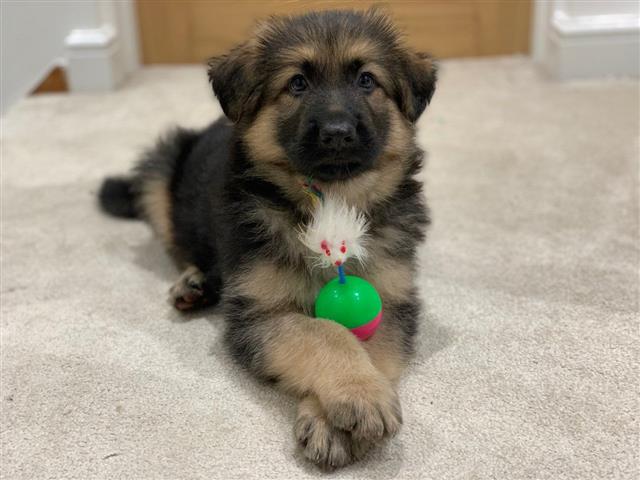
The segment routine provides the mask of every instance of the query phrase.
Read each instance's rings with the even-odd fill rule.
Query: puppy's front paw
[[[394,436],[399,430],[402,423],[401,408],[397,394],[389,382],[382,376],[365,377],[353,378],[343,381],[319,394],[320,401],[326,413],[328,421],[336,428],[351,432],[354,440],[364,445],[375,442],[386,436]]]
[[[334,428],[326,419],[317,401],[314,397],[309,396],[301,400],[295,425],[294,433],[305,457],[322,468],[329,470],[345,466],[353,461],[352,448],[350,434],[342,430]]]

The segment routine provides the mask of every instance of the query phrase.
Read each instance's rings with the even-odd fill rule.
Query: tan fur
[[[382,381],[378,376],[378,372],[391,382],[396,383],[408,361],[397,338],[393,334],[393,329],[383,322],[374,336],[366,342],[359,342],[354,335],[334,322],[311,318],[293,313],[277,318],[277,330],[270,335],[267,362],[269,371],[283,381],[283,387],[298,395],[307,391],[320,392],[320,398],[332,397],[334,388],[345,386],[352,382],[361,383],[377,377],[376,383]],[[286,372],[284,378],[276,372]],[[354,378],[358,375],[363,375],[360,379]]]
[[[290,199],[302,205],[307,204],[311,206],[308,198],[305,194],[302,187],[305,180],[303,176],[295,172],[290,165],[284,150],[277,140],[277,121],[279,113],[278,105],[272,104],[262,108],[251,125],[247,129],[244,137],[248,148],[254,160],[255,171],[264,178],[281,187]]]
[[[377,57],[377,49],[371,42],[361,39],[349,40],[341,44],[345,47],[339,52],[340,54],[339,61],[345,64],[347,64],[355,60],[359,60],[365,62],[375,62]]]
[[[309,249],[299,240],[301,228],[290,215],[280,210],[270,208],[265,205],[260,205],[252,212],[250,212],[250,217],[266,227],[265,228],[270,235],[279,236],[286,247],[281,251],[281,255],[286,256],[292,265],[299,264],[305,264],[307,260],[312,260]],[[306,202],[309,209],[313,207],[310,199],[305,195],[301,202],[302,207]],[[302,189],[301,184],[297,188],[298,194]]]
[[[279,112],[276,105],[271,104],[263,107],[245,133],[245,140],[253,156],[259,161],[275,164],[283,169],[287,163],[286,154],[283,148],[277,141],[277,121]]]
[[[163,178],[152,178],[145,181],[142,188],[142,193],[139,200],[140,206],[146,217],[154,230],[160,237],[167,247],[172,248],[173,242],[173,228],[171,218],[171,212],[172,208],[171,201],[171,197],[167,180]]]
[[[170,295],[174,298],[181,296],[188,290],[190,284],[201,284],[204,280],[204,274],[194,265],[188,265],[174,284],[169,291]]]
[[[278,378],[282,386],[296,395],[315,394],[332,426],[352,432],[354,438],[369,441],[380,439],[386,434],[394,435],[400,427],[401,419],[398,398],[391,383],[371,362],[370,357],[356,337],[343,327],[331,321],[311,318],[297,313],[279,315],[270,327],[265,347],[265,364],[268,374]]]
[[[390,90],[392,87],[392,80],[389,72],[380,65],[374,62],[369,62],[362,66],[361,69],[372,73],[376,79],[376,81],[384,87]],[[381,92],[383,96],[385,94]]]
[[[286,88],[291,78],[300,72],[299,66],[292,66],[294,65],[282,68],[271,77],[269,83],[269,89],[272,93],[272,95],[276,95],[282,90]]]
[[[258,261],[247,271],[236,273],[230,283],[233,293],[258,301],[261,309],[268,311],[284,310],[297,308],[310,313],[317,291],[321,286],[322,279],[308,275],[305,269],[296,270],[276,265],[263,261]]]
[[[408,361],[407,355],[404,353],[399,339],[394,330],[389,328],[389,325],[383,321],[375,334],[368,341],[364,342],[364,347],[369,355],[371,361],[378,370],[394,385],[398,382],[402,372],[406,368]]]
[[[363,274],[375,287],[384,301],[402,302],[408,299],[413,289],[413,272],[410,264],[391,259],[383,254],[377,254],[378,256],[370,263],[370,267]]]
[[[322,190],[345,200],[346,203],[359,209],[367,212],[373,204],[386,198],[392,194],[402,178],[404,167],[400,159],[382,156],[379,160],[382,165],[378,169],[369,171],[347,181],[325,184],[318,182]]]
[[[405,158],[413,145],[414,128],[410,123],[400,112],[397,108],[394,102],[387,98],[386,101],[388,109],[391,113],[390,126],[387,145],[385,147],[385,154],[389,156],[398,156]]]
[[[350,434],[344,431],[333,427],[327,419],[320,403],[315,395],[311,394],[299,401],[297,416],[294,428],[294,433],[298,441],[303,447],[303,454],[309,459],[326,468],[334,468],[346,465],[354,458],[359,458],[366,450],[368,445],[362,446],[357,442],[353,442]]]
[[[369,376],[375,376],[375,371],[366,353],[355,337],[343,327],[331,321],[315,319],[296,313],[280,315],[274,325],[274,329],[269,336],[267,351],[268,359],[267,363],[270,373],[277,374],[284,372],[283,385],[286,389],[299,394],[309,391],[325,391],[335,383],[342,384],[344,380],[337,380],[341,373],[361,371]],[[352,372],[345,375],[352,376]]]
[[[297,66],[306,61],[309,62],[315,62],[319,54],[318,50],[313,45],[304,44],[292,46],[279,52],[279,56],[284,63],[298,67]]]

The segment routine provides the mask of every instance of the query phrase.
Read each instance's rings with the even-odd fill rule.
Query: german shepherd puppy
[[[144,218],[151,224],[183,271],[170,293],[174,305],[181,310],[222,302],[226,321],[226,341],[233,357],[261,378],[272,379],[300,399],[294,433],[306,457],[324,468],[341,467],[359,458],[374,444],[397,433],[403,420],[395,385],[411,354],[421,310],[414,283],[416,247],[423,238],[428,219],[420,184],[414,177],[421,167],[423,154],[414,142],[415,124],[434,94],[436,75],[435,63],[427,56],[406,49],[389,19],[379,12],[328,11],[293,17],[273,18],[258,27],[254,38],[209,62],[209,78],[226,117],[201,131],[178,129],[166,136],[137,165],[130,176],[105,180],[99,195],[102,208],[115,216]],[[310,253],[298,238],[299,227],[308,223],[313,207],[303,185],[310,177],[322,192],[342,199],[366,215],[369,225],[368,261],[364,265],[347,260],[345,272],[368,279],[382,295],[385,316],[375,336],[363,343],[338,323],[312,317],[316,293],[336,272],[314,268]]]

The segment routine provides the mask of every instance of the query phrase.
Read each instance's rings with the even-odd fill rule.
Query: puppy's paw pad
[[[195,267],[188,267],[178,280],[171,288],[169,292],[170,298],[170,302],[179,310],[184,311],[204,306],[206,303],[203,286],[204,282],[204,275]]]

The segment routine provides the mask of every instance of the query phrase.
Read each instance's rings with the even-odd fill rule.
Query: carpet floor
[[[142,149],[169,125],[202,126],[220,114],[200,67],[144,68],[115,93],[36,96],[21,101],[2,119],[1,392],[1,476],[7,479],[74,478],[180,479],[211,478],[456,479],[460,478],[543,479],[638,478],[639,365],[639,88],[637,80],[613,80],[554,83],[540,75],[527,58],[509,58],[444,62],[434,102],[420,123],[420,142],[430,153],[423,175],[434,222],[422,252],[419,283],[427,311],[421,327],[418,352],[400,386],[405,424],[397,438],[371,452],[364,461],[327,476],[303,460],[292,438],[293,400],[255,381],[230,360],[221,342],[222,320],[214,313],[181,316],[166,303],[166,293],[178,274],[145,224],[109,219],[96,209],[95,193],[103,176],[127,170]]]

